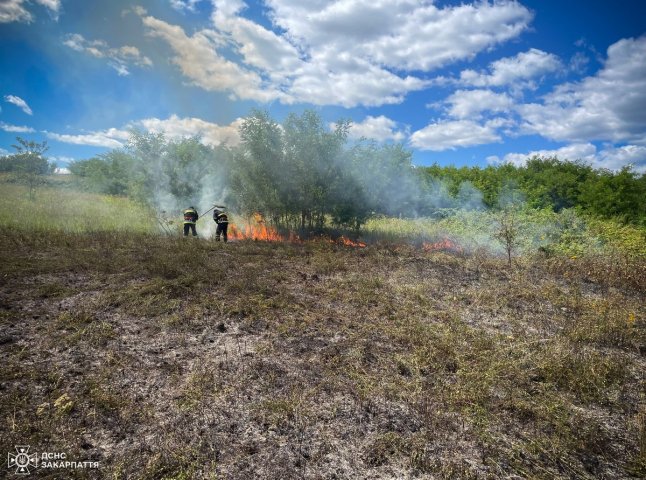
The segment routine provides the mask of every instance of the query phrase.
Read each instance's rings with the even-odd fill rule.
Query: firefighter
[[[225,243],[228,241],[227,235],[228,223],[228,218],[226,214],[222,211],[216,208],[213,213],[213,218],[217,225],[216,230],[216,241],[220,241],[221,234]]]
[[[192,205],[189,208],[183,211],[184,223],[183,221],[184,231],[184,236],[188,236],[189,228],[192,232],[192,236],[197,236],[196,227],[196,223],[199,217],[199,216],[196,210]]]

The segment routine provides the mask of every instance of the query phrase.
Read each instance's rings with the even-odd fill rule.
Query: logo
[[[29,454],[30,446],[22,445],[15,446],[16,454],[8,453],[8,468],[11,469],[15,468],[15,474],[22,475],[30,475],[30,468],[37,468],[41,470],[76,469],[98,469],[100,465],[95,461],[76,461],[69,459],[67,453],[61,452],[45,452]]]
[[[30,474],[29,468],[36,468],[38,463],[38,454],[29,454],[30,446],[15,446],[16,454],[8,453],[8,468],[16,468],[15,473],[27,475]]]

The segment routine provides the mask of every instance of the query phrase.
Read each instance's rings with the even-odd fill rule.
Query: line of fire
[[[228,240],[234,241],[286,242],[295,244],[309,242],[325,242],[347,247],[364,248],[368,246],[368,242],[357,239],[352,239],[345,234],[339,234],[315,232],[296,232],[291,230],[279,229],[269,224],[261,213],[255,212],[249,217],[236,223],[230,223],[228,230]],[[464,253],[464,248],[454,240],[446,238],[423,241],[415,245],[425,252],[444,251],[455,253]],[[157,218],[161,230],[172,235],[174,220],[162,217]],[[206,217],[213,207],[199,216],[200,220]],[[163,210],[162,215],[167,214]]]

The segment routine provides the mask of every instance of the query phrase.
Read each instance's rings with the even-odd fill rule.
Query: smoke
[[[508,183],[499,191],[496,210],[487,209],[482,192],[470,180],[457,183],[440,177],[442,170],[414,167],[410,153],[400,145],[377,145],[373,143],[357,142],[349,145],[341,127],[332,133],[324,129],[316,114],[307,111],[301,117],[293,116],[280,126],[263,113],[256,113],[241,123],[242,144],[234,148],[206,145],[196,137],[170,141],[161,134],[134,132],[126,149],[134,160],[133,178],[141,196],[166,219],[181,219],[181,211],[193,205],[203,217],[197,225],[201,237],[212,237],[216,228],[209,211],[214,204],[227,205],[229,213],[248,214],[258,210],[270,219],[282,219],[284,227],[302,226],[303,212],[314,212],[309,221],[311,226],[322,220],[329,226],[331,220],[335,226],[356,226],[378,216],[416,222],[416,241],[436,241],[440,238],[449,238],[467,251],[484,248],[493,253],[502,253],[503,247],[497,238],[501,226],[500,211],[513,213],[518,229],[518,250],[526,251],[546,243],[555,237],[554,229],[547,223],[535,222],[522,213],[526,206],[525,197],[516,184]]]

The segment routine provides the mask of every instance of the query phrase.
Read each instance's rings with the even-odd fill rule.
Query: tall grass
[[[523,209],[514,212],[514,222],[518,227],[518,254],[532,254],[540,250],[545,252],[573,257],[582,256],[595,256],[616,253],[633,257],[646,257],[646,230],[616,221],[585,217],[572,210],[564,210],[558,213],[546,210]],[[473,251],[479,248],[484,248],[491,253],[502,253],[503,245],[496,239],[500,226],[500,213],[492,211],[461,211],[442,219],[431,219],[427,218],[407,219],[381,217],[372,219],[365,224],[362,237],[371,242],[408,243],[419,244],[426,241],[434,241],[440,238],[448,238],[456,242],[467,251]]]
[[[158,231],[153,211],[126,198],[80,192],[61,188],[43,187],[38,189],[34,200],[29,200],[29,193],[27,187],[20,185],[0,182],[0,225],[10,228],[44,231],[56,230],[74,233],[105,231],[122,231],[146,233]]]

